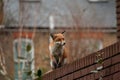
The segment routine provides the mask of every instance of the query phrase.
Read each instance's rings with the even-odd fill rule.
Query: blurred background
[[[65,34],[66,46],[68,50],[69,55],[68,56],[69,62],[72,62],[76,60],[86,56],[92,53],[110,45],[116,42],[117,41],[116,32],[116,5],[115,0],[0,0],[0,79],[3,80],[8,79],[8,78],[13,80],[26,80],[27,73],[24,71],[29,70],[33,72],[33,73],[39,68],[41,68],[43,72],[44,73],[50,70],[51,70],[50,64],[49,51],[49,34],[52,32],[57,33],[61,32],[65,30],[66,32]],[[3,76],[7,74],[7,77]],[[7,73],[3,75],[4,74],[2,72]]]

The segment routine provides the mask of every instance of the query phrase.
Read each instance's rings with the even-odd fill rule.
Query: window
[[[13,44],[14,58],[14,67],[15,71],[14,69],[15,73],[15,80],[17,80],[21,79],[22,80],[31,79],[34,77],[32,75],[28,75],[28,72],[32,71],[33,74],[34,70],[34,48],[33,41],[29,39],[17,39],[15,40],[14,40]],[[28,52],[26,49],[29,44],[31,47],[31,48]]]

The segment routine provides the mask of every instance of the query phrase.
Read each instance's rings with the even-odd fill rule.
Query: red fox
[[[50,34],[50,35],[52,39],[50,41],[49,48],[50,54],[50,58],[51,62],[50,60],[50,64],[53,70],[54,69],[55,69],[60,67],[67,63],[67,54],[65,46],[65,40],[64,35],[63,35],[65,31],[64,32],[55,34]]]

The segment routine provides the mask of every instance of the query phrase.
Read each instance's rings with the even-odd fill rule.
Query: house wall
[[[95,43],[96,40],[99,40],[102,44],[103,48],[116,42],[116,35],[114,34],[110,34],[98,32],[94,33],[96,32],[87,33],[89,32],[84,32],[82,33],[78,31],[79,32],[72,31],[74,32],[69,32],[69,31],[65,33],[66,45],[66,46],[68,50],[69,55],[68,56],[69,62],[73,62],[74,61],[90,54],[93,52],[98,51],[99,49],[95,47],[92,46],[94,46],[94,44],[90,44],[86,44],[86,42],[81,42],[81,41],[91,38],[94,40],[95,40],[94,43]],[[34,46],[35,63],[35,69],[36,71],[39,67],[44,71],[42,72],[46,72],[50,70],[51,69],[50,65],[49,52],[48,45],[49,47],[49,31],[47,30],[43,31],[45,30],[39,30],[41,31],[36,31],[35,36],[33,40]],[[19,33],[19,31],[18,30],[14,31],[5,31],[4,29],[0,31],[0,48],[2,48],[5,55],[7,70],[11,77],[13,78],[14,74],[14,63],[13,58],[14,60],[13,55],[14,57],[13,52],[13,41],[17,38],[15,34],[15,33]],[[88,47],[84,47],[83,45],[84,45],[88,46],[93,47],[93,48],[92,50],[89,50]],[[26,33],[28,33],[27,31],[30,31],[26,29]],[[58,30],[58,32],[60,32],[63,30]],[[79,51],[82,50],[83,50],[83,52]],[[25,38],[25,34],[24,37],[22,38]],[[31,30],[30,33],[32,33]],[[0,78],[1,80],[1,75]]]
[[[7,71],[9,75],[9,77],[12,77],[13,78],[14,73],[14,69],[13,56],[13,41],[14,39],[11,32],[1,31],[0,32],[0,54],[2,54],[3,52],[5,59],[5,64]],[[5,80],[5,76],[4,78],[0,73],[0,79]]]

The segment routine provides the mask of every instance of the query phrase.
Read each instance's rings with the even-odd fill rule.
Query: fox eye
[[[61,41],[61,39],[58,39],[58,41]]]
[[[60,38],[62,39],[58,39],[58,41],[64,40],[64,38]]]

